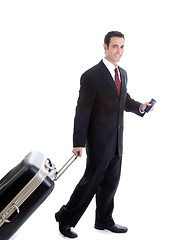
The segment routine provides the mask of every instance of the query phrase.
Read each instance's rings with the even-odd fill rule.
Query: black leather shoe
[[[125,233],[129,230],[125,227],[121,226],[117,224],[111,225],[113,226],[108,226],[102,227],[95,224],[95,229],[100,230],[104,230],[105,229],[115,233]]]
[[[66,237],[71,238],[75,238],[79,236],[76,234],[76,233],[72,231],[70,226],[68,225],[66,225],[62,224],[59,220],[59,229],[60,233]]]

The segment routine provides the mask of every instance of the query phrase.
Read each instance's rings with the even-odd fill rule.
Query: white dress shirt
[[[104,57],[103,62],[109,71],[114,81],[115,81],[115,68],[117,68],[118,70],[119,78],[121,82],[121,80],[120,73],[118,67],[118,66],[115,67],[114,65],[105,58]]]

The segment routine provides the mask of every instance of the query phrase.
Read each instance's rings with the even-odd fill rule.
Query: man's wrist
[[[139,106],[139,112],[142,114],[146,113],[145,112],[141,110],[142,104]]]

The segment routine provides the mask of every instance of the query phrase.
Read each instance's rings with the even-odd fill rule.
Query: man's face
[[[112,37],[110,40],[109,46],[108,46],[105,44],[104,43],[105,56],[107,60],[116,66],[117,64],[117,62],[119,62],[121,57],[122,57],[124,50],[124,39],[122,38],[116,37]]]

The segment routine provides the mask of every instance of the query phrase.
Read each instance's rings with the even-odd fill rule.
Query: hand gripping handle
[[[78,157],[79,156],[79,152],[77,152],[77,154],[72,156],[63,166],[60,170],[56,172],[56,175],[55,180],[58,180],[59,178],[69,167]]]

